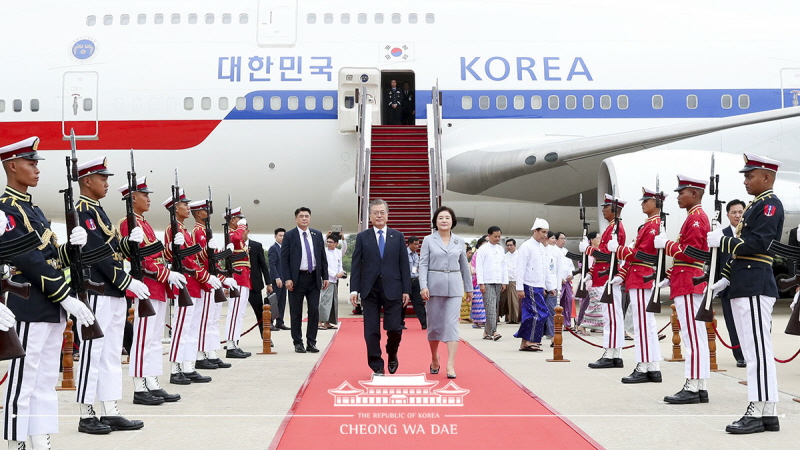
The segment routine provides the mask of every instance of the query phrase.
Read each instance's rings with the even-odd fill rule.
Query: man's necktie
[[[306,255],[308,263],[308,271],[312,273],[314,269],[312,255],[308,238],[307,234],[304,230],[303,235],[303,239],[304,237]]]
[[[385,242],[383,234],[383,230],[378,230],[378,236],[379,234],[378,241],[379,249],[381,257],[382,258],[383,258],[385,246]]]

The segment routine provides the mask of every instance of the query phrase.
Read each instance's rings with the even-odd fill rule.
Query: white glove
[[[0,331],[7,331],[15,326],[16,322],[15,316],[11,310],[2,303],[0,303]],[[5,215],[2,217],[5,218]]]
[[[64,310],[75,317],[79,325],[84,326],[92,325],[95,321],[94,316],[89,308],[81,301],[74,297],[69,296],[61,301],[60,304]]]
[[[226,247],[226,249],[231,250],[229,251],[234,251],[234,247],[233,243],[229,243]]]
[[[81,226],[76,226],[72,231],[69,237],[68,242],[73,245],[76,245],[82,247],[87,243],[88,236],[84,228],[80,227]]]
[[[208,248],[214,249],[215,250],[220,248],[218,242],[212,237],[207,243]]]
[[[237,224],[237,227],[246,227],[247,223],[247,222],[245,218],[243,218],[239,220]]]
[[[667,233],[661,232],[654,238],[654,247],[657,249],[664,249],[668,241],[668,238],[666,234]]]
[[[592,286],[592,277],[591,273],[587,272],[583,279],[583,283],[584,283],[586,289],[590,289]]]
[[[611,284],[615,286],[621,285],[623,283],[623,279],[621,277],[617,276],[616,276],[611,280]]]
[[[716,296],[730,285],[730,281],[726,278],[721,278],[721,279],[712,285],[711,288],[713,292],[713,296]]]
[[[168,278],[168,283],[178,288],[182,288],[186,285],[187,281],[184,275],[178,272],[170,271]]]
[[[218,278],[211,276],[213,277],[210,277],[207,283],[213,288],[211,289],[218,289],[222,287],[222,283]]]
[[[716,248],[720,246],[720,242],[723,235],[722,227],[717,223],[715,229],[707,233],[707,238],[708,246],[712,248]]]
[[[588,238],[583,238],[579,244],[579,249],[580,253],[584,253],[586,251],[590,244]]]
[[[238,289],[239,287],[238,283],[236,282],[234,278],[230,277],[229,277],[224,280],[223,284],[228,288]]]
[[[0,211],[0,236],[2,236],[5,232],[6,227],[8,224],[8,220],[4,212]],[[5,331],[7,330],[2,330]]]
[[[179,232],[174,235],[173,241],[175,245],[182,246],[185,244],[185,238],[182,232]]]
[[[793,311],[798,301],[798,298],[800,298],[800,291],[797,291],[794,296],[793,301],[790,306],[790,310]]]
[[[149,289],[146,284],[141,281],[135,279],[131,279],[131,283],[129,285],[127,289],[135,295],[139,299],[145,299],[149,298],[150,294]]]
[[[619,243],[618,243],[617,239],[611,239],[607,244],[607,249],[608,249],[610,253],[615,253],[619,247]]]
[[[142,228],[137,226],[132,229],[129,235],[129,241],[139,243],[143,242],[144,238],[144,233]]]
[[[666,278],[660,282],[659,285],[660,288],[664,288],[670,286],[670,279],[668,278]]]

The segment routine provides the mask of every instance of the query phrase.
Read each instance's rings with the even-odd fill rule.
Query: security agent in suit
[[[249,302],[254,311],[260,332],[260,336],[263,336],[263,324],[261,323],[263,308],[263,297],[262,291],[266,285],[270,280],[270,275],[266,259],[264,255],[263,245],[259,242],[250,239],[248,244],[251,267],[250,275],[251,283],[251,289],[249,295]]]
[[[729,289],[725,289],[720,295],[726,327],[729,334],[730,345],[734,347],[732,351],[735,359],[737,367],[746,367],[746,363],[740,345],[730,301]],[[731,238],[735,236],[735,229],[741,221],[744,210],[746,206],[744,202],[735,198],[726,204],[726,212],[731,226],[723,228],[723,235]],[[730,253],[721,253],[720,267],[724,267],[731,259]]]
[[[280,274],[285,277],[283,281],[289,293],[289,300],[291,323],[291,332],[296,353],[310,352],[315,353],[319,351],[316,345],[319,317],[319,304],[320,290],[327,286],[327,258],[324,250],[325,246],[321,232],[310,228],[311,210],[306,207],[300,207],[295,212],[295,216],[297,227],[286,232],[281,249],[281,261]],[[302,311],[304,298],[306,299],[308,314],[308,321],[306,335],[306,347],[302,342]]]
[[[427,317],[425,307],[425,303],[421,296],[421,292],[419,278],[419,259],[418,250],[421,244],[419,238],[415,236],[409,236],[407,239],[407,248],[409,257],[410,273],[412,286],[410,296],[414,311],[421,324],[423,330],[427,329]],[[402,313],[402,323],[403,329],[406,329],[405,323],[406,309],[405,307],[401,309]]]
[[[412,91],[408,82],[403,82],[403,90],[401,91],[402,113],[402,125],[415,125],[415,94],[413,90]]]
[[[286,304],[286,291],[280,271],[280,259],[282,244],[286,230],[283,228],[277,228],[274,233],[276,242],[269,248],[268,252],[269,272],[272,277],[270,282],[277,299],[277,309],[272,312],[272,316],[275,321],[274,330],[287,330],[291,329],[284,324],[284,320]]]
[[[382,200],[373,200],[369,206],[370,217],[373,227],[358,234],[352,261],[352,272],[350,301],[355,305],[360,293],[364,319],[364,333],[367,349],[368,363],[373,372],[379,374],[384,373],[384,362],[381,355],[380,342],[380,309],[384,310],[384,328],[387,334],[386,350],[388,357],[388,373],[395,373],[399,365],[397,353],[402,336],[402,309],[410,302],[411,283],[408,253],[403,234],[386,226],[388,218],[388,204]]]
[[[386,105],[387,103],[387,118],[386,125],[402,125],[401,115],[402,117],[402,93],[397,87],[397,82],[393,79],[391,82],[391,87],[387,92]]]

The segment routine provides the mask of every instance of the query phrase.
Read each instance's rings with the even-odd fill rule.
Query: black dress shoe
[[[247,358],[247,357],[244,352],[237,348],[231,348],[233,349],[228,349],[226,352],[226,357],[228,358],[241,359]]]
[[[294,344],[295,352],[300,353],[306,353],[306,351],[305,347],[301,344]]]
[[[229,368],[233,366],[230,363],[226,363],[222,361],[222,360],[218,358],[213,358],[215,359],[209,359],[210,362],[214,364],[219,368]]]
[[[780,431],[780,427],[779,420],[777,416],[763,416],[762,421],[764,425],[765,431],[771,431],[775,432]]]
[[[187,385],[191,384],[191,380],[190,380],[181,372],[177,372],[179,373],[174,373],[170,375],[170,384],[183,385]]]
[[[398,360],[396,355],[393,357],[389,357],[387,365],[388,370],[390,374],[394,374],[397,370],[399,365],[399,360]]]
[[[83,433],[94,434],[109,434],[112,430],[110,426],[100,422],[97,417],[90,417],[88,418],[83,418],[79,420],[78,431]]]
[[[621,383],[630,384],[643,383],[650,382],[650,378],[648,376],[648,372],[641,372],[634,370],[632,374],[628,376],[621,379]]]
[[[280,324],[275,327],[281,330],[290,330],[290,328],[283,324]]]
[[[428,328],[427,325],[428,324],[425,324],[421,325],[421,328],[422,330],[426,330]]]
[[[709,398],[708,391],[706,390],[700,390],[698,391],[700,403],[709,403]]]
[[[212,378],[208,376],[204,376],[195,371],[187,373],[183,373],[184,376],[192,382],[195,383],[207,383],[213,380],[212,379]]]
[[[661,383],[662,381],[662,375],[660,371],[650,371],[646,373],[650,382]]]
[[[614,368],[615,366],[614,359],[602,357],[595,362],[587,364],[589,368],[597,369],[604,368]]]
[[[306,347],[306,351],[313,353],[318,353],[319,351],[319,349],[314,345],[316,344],[308,344]]]
[[[164,389],[158,389],[156,390],[150,390],[151,394],[152,394],[158,397],[162,397],[165,402],[178,402],[181,398],[180,394],[171,394],[167,393]]]
[[[133,404],[152,405],[159,405],[164,403],[165,399],[162,397],[154,395],[149,391],[145,391],[143,392],[134,392],[133,399]]]
[[[664,402],[672,404],[693,404],[700,403],[700,399],[699,392],[695,392],[689,391],[684,388],[674,395],[670,396],[664,396]]]
[[[199,360],[196,360],[195,368],[200,369],[208,370],[213,369],[217,369],[218,365],[214,363],[207,359],[203,359]]]
[[[732,434],[750,434],[766,431],[762,417],[744,416],[726,427],[725,431]]]
[[[613,358],[614,367],[617,368],[622,368],[624,367],[624,363],[622,359],[623,358]]]
[[[246,358],[252,356],[252,353],[247,351],[244,351],[239,348],[235,349],[242,354]]]
[[[745,368],[747,365],[745,360],[736,360],[736,367],[743,368]]]
[[[104,416],[100,418],[100,422],[110,427],[112,431],[116,431],[135,430],[143,428],[144,424],[142,420],[129,420],[124,417],[120,416]]]
[[[384,369],[382,368],[379,369],[374,371],[373,373],[376,375],[384,375]]]

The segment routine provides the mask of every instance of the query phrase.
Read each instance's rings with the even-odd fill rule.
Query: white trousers
[[[192,296],[193,306],[180,307],[173,309],[172,326],[172,339],[170,348],[169,361],[178,363],[189,360],[194,361],[196,357],[197,347],[197,342],[199,331],[199,321],[202,311],[196,307],[201,300]]]
[[[219,323],[224,303],[215,303],[212,296],[211,300],[207,302],[209,311],[207,326],[204,332],[206,337],[200,339],[199,348],[200,351],[209,352],[221,348],[221,337]]]
[[[138,300],[132,305],[135,311],[133,326],[133,341],[130,354],[129,375],[133,377],[161,376],[163,372],[162,349],[161,338],[163,331],[167,306],[166,302],[153,300],[151,302],[156,312],[155,316],[140,318],[138,314]]]
[[[759,296],[732,298],[731,305],[740,345],[747,364],[748,400],[753,401],[778,402],[777,379],[771,332],[773,307],[776,301],[775,297]]]
[[[122,396],[122,376],[121,355],[127,310],[125,298],[94,295],[90,294],[88,298],[90,307],[94,313],[97,322],[103,331],[104,337],[87,341],[81,339],[79,372],[77,378],[77,403],[92,404],[97,400],[102,401],[120,400]],[[77,327],[80,335],[81,327]]]
[[[66,319],[63,313],[59,323],[32,322],[17,322],[16,330],[26,353],[25,357],[12,359],[9,363],[8,378],[5,383],[3,417],[3,436],[4,440],[26,441],[27,436],[58,433],[58,397],[54,387],[58,384],[60,355]]]
[[[239,287],[240,296],[235,298],[230,298],[228,302],[228,309],[226,321],[226,341],[237,341],[241,338],[243,316],[250,302],[248,302],[250,289],[246,287]]]
[[[622,348],[624,345],[625,330],[624,329],[624,317],[622,307],[622,302],[621,287],[618,285],[612,287],[613,299],[613,304],[602,304],[603,317],[604,321],[603,328],[603,336],[604,348]],[[601,286],[593,289],[598,289],[598,297],[602,297],[605,286]]]
[[[696,313],[704,301],[703,294],[688,294],[674,297],[673,300],[680,323],[680,332],[685,351],[685,377],[689,379],[705,379],[710,378],[710,356],[708,344],[708,336],[705,323],[694,319]]]
[[[658,339],[657,326],[654,313],[650,313],[645,310],[652,293],[652,289],[628,289],[630,299],[631,317],[633,321],[635,353],[637,363],[648,362],[660,362],[662,358]]]
[[[194,306],[197,308],[196,313],[199,319],[199,326],[197,338],[197,346],[196,350],[201,351],[205,351],[206,343],[213,316],[213,314],[216,310],[214,299],[213,292],[202,291],[200,301]]]

